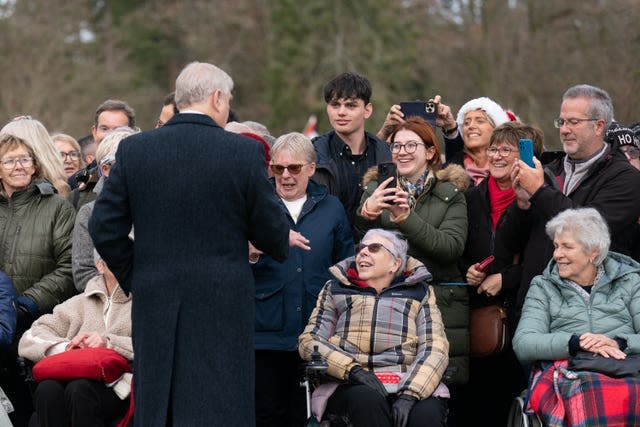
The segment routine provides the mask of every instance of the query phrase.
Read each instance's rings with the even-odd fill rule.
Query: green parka
[[[468,226],[466,202],[463,192],[468,187],[469,179],[463,168],[457,165],[451,165],[436,172],[426,185],[406,220],[400,226],[392,222],[388,211],[384,210],[376,220],[370,221],[360,215],[363,204],[378,187],[376,168],[371,168],[363,178],[364,191],[356,217],[354,227],[360,239],[368,229],[379,228],[400,231],[410,244],[408,254],[422,262],[433,276],[433,284],[437,304],[441,312],[449,344],[450,367],[445,374],[443,379],[446,384],[465,384],[468,380],[468,365],[469,343],[468,327],[469,315],[468,294],[465,286],[441,285],[445,283],[459,283],[463,280],[457,264],[464,250]]]
[[[27,296],[37,304],[40,313],[50,313],[54,306],[74,295],[75,291],[72,278],[71,263],[72,234],[75,217],[75,211],[72,205],[59,195],[55,194],[53,186],[47,180],[30,184],[25,190],[15,192],[11,197],[0,195],[0,269],[10,276],[18,295]]]
[[[555,260],[551,260],[543,274],[535,277],[532,281],[525,300],[521,318],[513,340],[513,348],[520,361],[525,362],[565,359],[569,357],[569,340],[573,334],[580,335],[588,332],[605,335],[611,339],[621,338],[627,341],[626,354],[640,353],[640,264],[629,257],[610,251],[603,262],[604,273],[594,285],[588,297],[559,277]]]

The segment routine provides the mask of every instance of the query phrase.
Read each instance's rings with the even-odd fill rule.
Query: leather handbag
[[[470,355],[474,357],[484,357],[498,354],[502,352],[507,345],[509,335],[507,329],[507,316],[506,309],[501,305],[493,304],[487,306],[471,309],[470,314],[469,330],[470,336]]]
[[[600,355],[585,351],[578,351],[576,355],[569,358],[568,369],[578,371],[589,371],[601,373],[614,378],[618,378],[636,376],[640,376],[640,355],[636,354],[627,355],[625,359],[619,360],[612,357],[606,358]]]

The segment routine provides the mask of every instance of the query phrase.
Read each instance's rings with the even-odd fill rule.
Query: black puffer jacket
[[[0,194],[0,270],[4,271],[12,280],[18,295],[28,297],[36,304],[40,314],[50,312],[55,305],[69,298],[75,293],[71,270],[71,257],[72,233],[75,217],[75,211],[70,203],[55,193],[52,185],[45,181],[29,185],[25,190],[15,192],[10,198]]]

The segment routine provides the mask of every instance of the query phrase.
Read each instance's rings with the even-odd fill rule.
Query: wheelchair
[[[313,413],[312,406],[312,398],[313,392],[318,386],[322,384],[328,367],[327,362],[323,360],[317,346],[314,346],[314,350],[311,355],[311,360],[306,364],[303,381],[299,384],[305,389],[306,398],[307,420],[303,427],[331,427],[331,421],[318,421]],[[400,381],[400,377],[394,373],[380,373],[376,375],[390,395],[397,393],[398,388]]]

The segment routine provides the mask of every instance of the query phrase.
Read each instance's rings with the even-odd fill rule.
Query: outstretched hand
[[[297,247],[307,251],[311,250],[311,247],[307,245],[311,242],[300,233],[290,229],[289,236],[289,243],[291,247]]]

